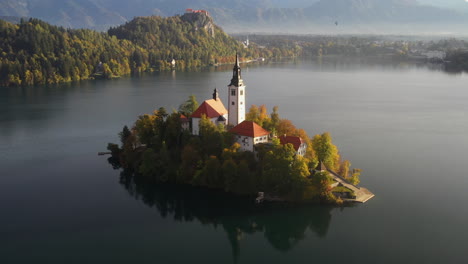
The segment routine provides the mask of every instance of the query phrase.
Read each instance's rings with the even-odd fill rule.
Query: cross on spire
[[[243,82],[241,76],[241,69],[239,63],[239,57],[237,51],[236,54],[236,61],[233,70],[233,77],[231,80],[231,81],[230,85],[238,87],[243,85]]]

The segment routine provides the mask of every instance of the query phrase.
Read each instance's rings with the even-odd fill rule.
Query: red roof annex
[[[252,137],[254,138],[263,136],[268,135],[271,133],[264,129],[254,122],[250,121],[243,121],[243,122],[239,124],[230,130],[230,132],[238,135]]]
[[[289,143],[293,145],[295,150],[298,151],[300,146],[303,142],[303,141],[300,137],[294,136],[285,136],[287,135],[279,137],[281,145],[285,145]]]
[[[210,99],[203,102],[199,107],[192,115],[191,117],[200,118],[204,115],[209,118],[213,118],[221,116],[227,114],[228,112],[221,101],[221,100],[217,99],[219,100]]]

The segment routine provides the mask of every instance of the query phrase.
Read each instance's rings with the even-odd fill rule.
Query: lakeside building
[[[270,132],[266,130],[254,122],[245,120],[246,114],[246,87],[242,79],[242,73],[238,54],[236,54],[236,61],[233,70],[233,76],[228,87],[228,111],[219,97],[217,89],[214,90],[212,99],[206,100],[197,108],[191,116],[192,135],[199,135],[199,122],[204,115],[216,126],[222,124],[230,128],[229,132],[235,135],[236,142],[240,144],[241,150],[255,152],[255,146],[259,144],[270,143]],[[297,155],[303,156],[306,154],[307,144],[299,137],[285,135],[279,139],[282,145],[289,143],[293,145]],[[187,123],[187,119],[182,119],[185,128],[188,127]]]
[[[307,145],[301,137],[295,136],[290,136],[284,135],[280,137],[279,138],[281,145],[292,144],[296,152],[296,155],[304,156],[306,153],[307,149]]]
[[[260,126],[254,122],[250,121],[244,121],[233,128],[229,131],[235,135],[236,142],[240,144],[240,150],[254,152],[254,146],[258,144],[265,143],[269,142],[269,136],[270,132],[264,129]]]
[[[213,95],[213,99],[205,100],[199,107],[191,116],[192,120],[192,135],[199,135],[199,123],[202,117],[205,116],[210,119],[213,124],[218,125],[220,124],[227,125],[228,112],[221,100],[218,93],[217,89],[215,89]]]
[[[241,69],[239,63],[239,58],[236,53],[236,60],[235,65],[233,69],[233,76],[229,85],[228,86],[228,97],[229,111],[228,124],[234,127],[241,123],[245,120],[245,100],[246,94],[245,96],[246,87],[243,82],[241,75]]]

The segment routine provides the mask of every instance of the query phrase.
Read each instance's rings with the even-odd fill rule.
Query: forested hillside
[[[224,33],[220,28],[213,24],[211,18],[207,16],[201,15],[197,17],[176,16],[167,18],[155,17],[139,17],[123,25],[103,33],[85,29],[64,29],[36,19],[23,20],[17,25],[0,20],[0,86],[47,84],[75,81],[93,78],[110,78],[128,74],[149,71],[170,69],[172,59],[177,60],[176,69],[188,69],[217,63],[234,62],[235,52],[239,51],[241,57],[269,57],[274,53],[267,49],[260,49],[252,44],[248,49],[243,47],[241,43]],[[287,55],[287,52],[275,51],[276,56]]]

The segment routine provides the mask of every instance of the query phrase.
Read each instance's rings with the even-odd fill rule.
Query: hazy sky
[[[452,8],[463,7],[467,7],[468,9],[468,0],[416,0],[420,3],[423,4],[434,5],[440,7]],[[310,6],[312,2],[317,2],[320,0],[269,0],[275,5],[281,7],[306,7]]]
[[[468,6],[468,0],[418,0],[420,3],[425,4],[430,4],[439,6],[444,7],[464,6]]]

